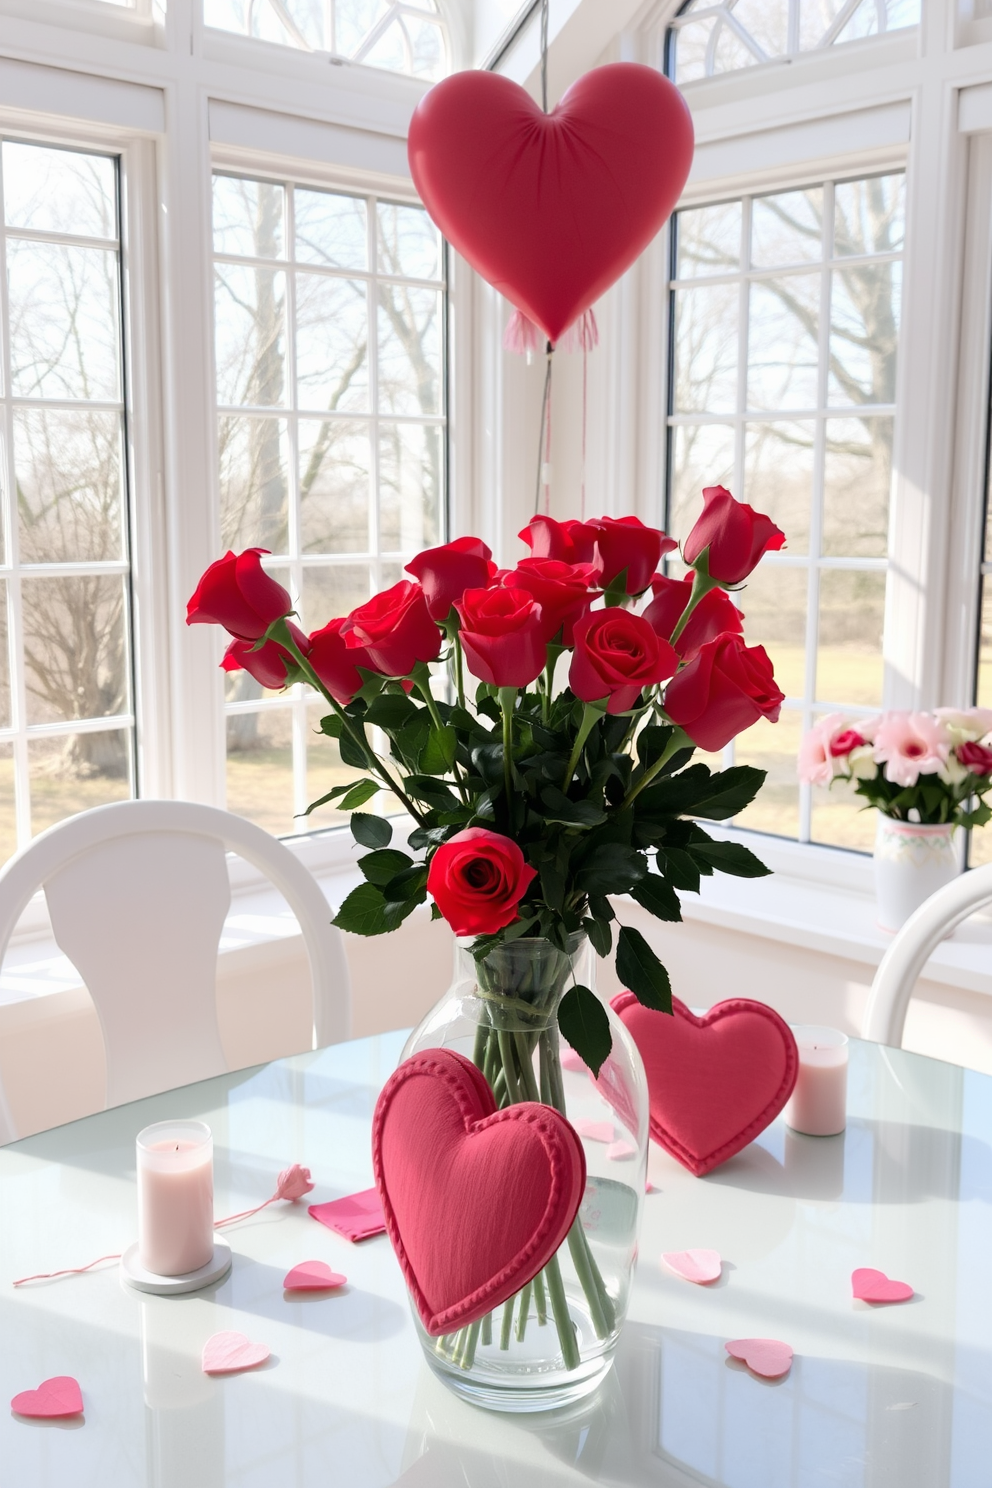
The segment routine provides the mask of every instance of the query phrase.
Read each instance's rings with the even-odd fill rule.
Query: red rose
[[[480,680],[498,687],[525,687],[538,676],[547,661],[541,607],[527,590],[515,587],[497,587],[492,589],[467,590],[455,607],[461,622],[460,639],[470,671]]]
[[[637,595],[647,589],[661,556],[677,547],[677,543],[659,530],[647,527],[636,516],[627,516],[617,519],[606,516],[591,524],[596,530],[598,548],[602,565],[600,581],[605,589],[623,572],[627,570],[625,587],[627,595]]]
[[[228,647],[219,666],[226,671],[245,670],[267,689],[274,690],[283,688],[287,682],[287,671],[297,667],[297,660],[286,648],[271,639],[258,650],[253,649],[255,643],[236,637]],[[286,623],[300,651],[306,656],[311,645],[305,634],[291,622]]]
[[[696,745],[708,751],[717,751],[738,734],[762,717],[777,721],[784,698],[775,681],[771,663],[763,647],[747,647],[739,634],[724,634],[704,645],[697,654],[670,682],[666,691],[664,707],[669,718],[686,732]]]
[[[519,536],[531,548],[531,558],[549,558],[568,563],[592,563],[596,561],[596,545],[597,533],[595,524],[583,523],[573,519],[560,523],[547,516],[535,516]]]
[[[484,543],[475,537],[462,537],[444,545],[423,551],[404,567],[421,582],[431,617],[438,622],[446,619],[454,602],[459,599],[467,588],[487,587],[495,575],[496,567],[491,561],[491,549]]]
[[[957,746],[955,752],[960,763],[966,767],[973,776],[980,777],[992,776],[992,748],[973,741],[969,741]]]
[[[332,697],[343,707],[349,703],[364,684],[357,667],[372,671],[379,670],[363,648],[348,646],[341,630],[347,621],[337,617],[309,637],[308,661]]]
[[[721,584],[737,584],[750,574],[766,551],[782,549],[786,537],[767,516],[755,512],[749,505],[735,500],[731,493],[720,485],[703,489],[704,509],[683,544],[683,560],[692,567],[703,552],[708,549],[708,573]]]
[[[512,839],[483,828],[470,828],[460,832],[436,849],[428,871],[427,888],[444,917],[458,936],[493,934],[518,918],[518,906],[538,872],[526,864],[522,851]]]
[[[865,744],[865,739],[856,729],[846,729],[831,738],[828,747],[830,755],[835,758],[846,756],[854,749]],[[992,751],[989,751],[989,757],[992,762]]]
[[[367,650],[371,668],[393,678],[410,675],[417,662],[431,662],[441,650],[442,637],[428,610],[424,592],[419,583],[402,580],[350,613],[343,622],[341,631],[349,650]]]
[[[515,570],[501,574],[500,581],[503,586],[527,590],[541,607],[543,637],[550,642],[561,630],[563,643],[569,647],[572,643],[572,629],[574,622],[600,593],[595,587],[596,571],[592,564],[572,564],[549,558],[522,559]]]
[[[672,643],[682,659],[691,659],[703,644],[726,632],[742,633],[743,615],[723,589],[714,589],[707,592],[696,605],[680,635]],[[651,584],[654,597],[643,613],[645,618],[663,639],[671,640],[672,633],[690,598],[694,576],[688,573],[681,581],[656,574]]]
[[[260,639],[273,621],[292,612],[293,606],[289,593],[262,569],[259,556],[269,550],[251,547],[238,555],[230,551],[206,570],[187,606],[187,623],[218,623],[236,637],[252,640]]]
[[[614,715],[631,708],[644,688],[672,676],[678,664],[678,656],[672,647],[641,617],[615,607],[585,614],[574,625],[574,650],[569,675],[569,685],[574,694],[584,702],[595,702],[609,696],[607,712]]]

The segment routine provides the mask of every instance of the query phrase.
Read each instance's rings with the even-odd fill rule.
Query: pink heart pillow
[[[612,999],[612,1006],[632,1035],[644,1063],[648,1081],[651,1137],[698,1177],[733,1156],[758,1135],[786,1105],[798,1073],[798,1052],[793,1034],[783,1019],[767,1005],[747,999],[728,999],[697,1018],[679,999],[673,997],[673,1016],[647,1009],[628,991]]]
[[[549,1106],[527,1101],[498,1111],[490,1088],[479,1068],[453,1050],[429,1049],[406,1060],[388,1080],[377,1102],[373,1125],[373,1163],[388,1233],[426,1330],[432,1336],[444,1335],[483,1316],[532,1280],[562,1244],[576,1216],[585,1187],[586,1167],[581,1141],[565,1117]]]

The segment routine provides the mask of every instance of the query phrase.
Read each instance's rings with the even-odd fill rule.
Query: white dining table
[[[6,1400],[54,1375],[74,1375],[83,1389],[83,1417],[47,1423],[0,1412],[0,1482],[7,1488],[380,1488],[555,1488],[559,1485],[715,1485],[744,1488],[984,1488],[992,1481],[992,1078],[903,1051],[852,1041],[847,1133],[825,1140],[795,1135],[778,1120],[738,1156],[700,1180],[652,1144],[635,1283],[614,1368],[596,1395],[569,1410],[526,1417],[491,1414],[454,1398],[423,1362],[398,1265],[385,1234],[353,1245],[308,1217],[307,1206],[371,1186],[370,1124],[377,1093],[397,1062],[405,1035],[397,1032],[301,1054],[104,1112],[0,1149],[0,1391]],[[217,1216],[260,1204],[292,1161],[310,1167],[316,1187],[304,1202],[275,1204],[226,1231],[235,1255],[232,1271],[218,1286],[184,1297],[148,1296],[125,1286],[115,1265],[14,1290],[12,1280],[124,1249],[136,1235],[134,1135],[150,1122],[178,1116],[205,1119],[215,1134]],[[201,1345],[214,1332],[232,1329],[270,1346],[269,1362],[246,1373],[210,1378],[201,1371]],[[796,1351],[791,1372],[780,1381],[763,1381],[726,1356],[725,1341],[745,1337],[780,1338]],[[661,1253],[695,1247],[716,1248],[725,1263],[719,1283],[696,1287],[664,1268]],[[851,1272],[866,1265],[913,1285],[912,1301],[877,1307],[852,1299]],[[320,1258],[349,1279],[337,1293],[290,1294],[281,1285],[290,1266]],[[587,1079],[572,1074],[574,1098],[587,1115],[600,1098]]]

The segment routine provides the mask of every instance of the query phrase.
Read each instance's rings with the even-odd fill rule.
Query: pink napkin
[[[367,1238],[385,1231],[385,1222],[377,1189],[374,1188],[330,1202],[309,1206],[308,1212],[316,1220],[353,1242]]]

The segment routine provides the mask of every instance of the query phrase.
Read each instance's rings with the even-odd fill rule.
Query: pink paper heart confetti
[[[293,1267],[284,1278],[283,1286],[285,1290],[296,1291],[326,1290],[344,1285],[347,1279],[344,1275],[333,1271],[326,1263],[320,1260],[309,1260],[301,1263]]]
[[[894,1303],[908,1300],[914,1296],[914,1288],[907,1283],[889,1279],[884,1272],[871,1268],[857,1268],[852,1274],[852,1288],[854,1298],[872,1303]]]
[[[617,1140],[607,1147],[606,1156],[609,1160],[616,1161],[626,1160],[636,1155],[636,1148],[631,1144],[623,1140]]]
[[[83,1411],[83,1402],[80,1387],[76,1379],[70,1376],[48,1378],[35,1390],[28,1390],[15,1395],[11,1402],[11,1409],[19,1415],[37,1418],[56,1418],[77,1415]]]
[[[202,1347],[202,1369],[205,1374],[217,1374],[237,1372],[252,1368],[265,1362],[270,1356],[269,1347],[263,1343],[250,1341],[245,1334],[235,1331],[222,1331],[211,1336]]]
[[[712,1249],[694,1248],[683,1251],[663,1253],[661,1259],[669,1269],[686,1280],[699,1285],[704,1285],[719,1279],[722,1273],[722,1262],[719,1252]]]
[[[606,1121],[598,1121],[587,1118],[578,1118],[571,1123],[580,1137],[593,1141],[605,1143],[613,1143],[616,1136],[616,1130],[612,1122]]]
[[[727,1342],[724,1347],[730,1356],[745,1363],[752,1372],[762,1377],[771,1379],[783,1377],[790,1369],[794,1355],[792,1348],[787,1344],[773,1339],[740,1339]]]
[[[562,1046],[560,1054],[560,1063],[563,1070],[575,1072],[588,1072],[588,1066],[576,1052],[569,1047]]]

